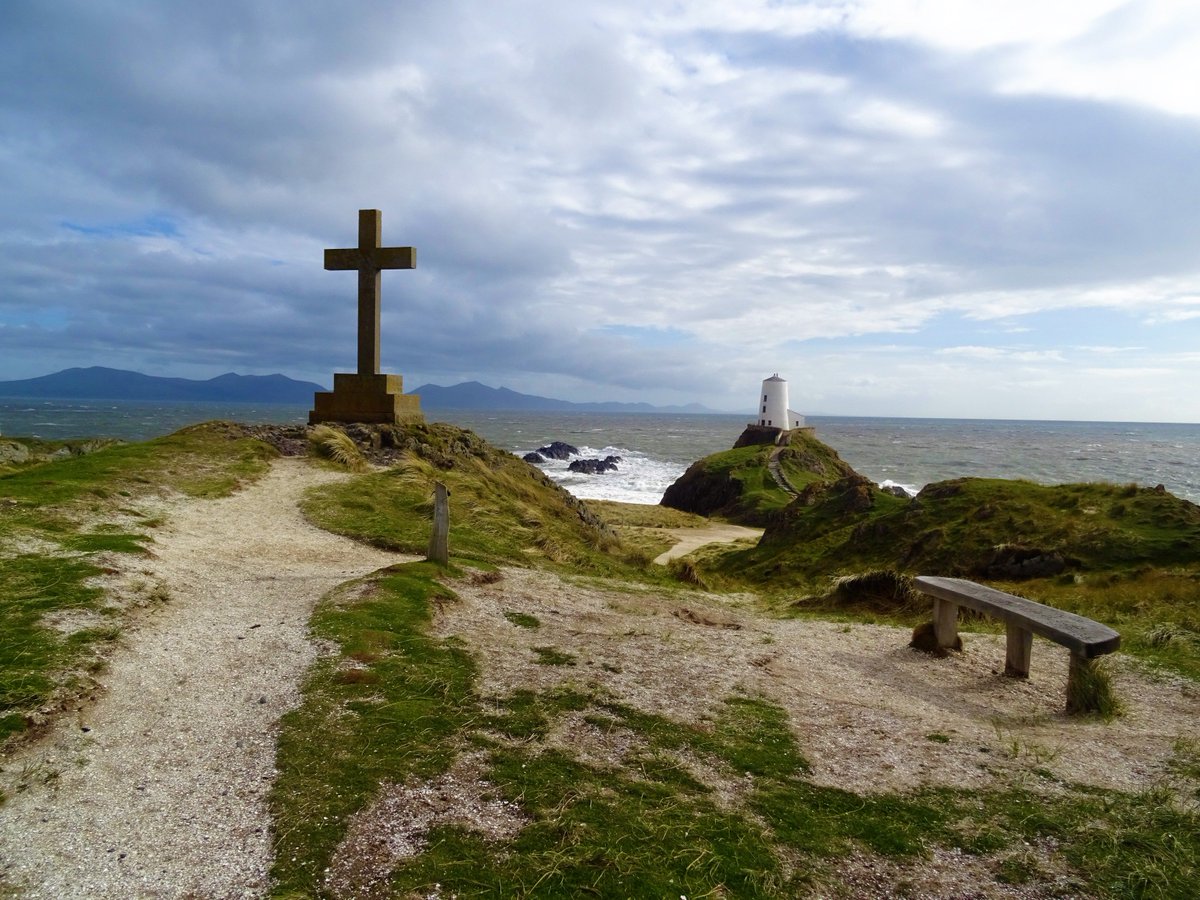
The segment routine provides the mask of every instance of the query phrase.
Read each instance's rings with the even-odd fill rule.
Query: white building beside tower
[[[757,424],[761,426],[774,427],[786,430],[804,427],[804,417],[789,408],[788,387],[786,381],[776,373],[762,382],[761,398],[758,404],[759,412]]]

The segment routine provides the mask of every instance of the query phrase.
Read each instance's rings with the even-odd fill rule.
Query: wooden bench
[[[946,577],[918,576],[913,580],[916,589],[934,598],[933,630],[938,649],[961,648],[957,627],[958,607],[964,606],[1005,621],[1007,628],[1007,648],[1004,674],[1011,677],[1028,678],[1033,635],[1037,634],[1067,647],[1070,652],[1070,666],[1067,690],[1068,708],[1072,708],[1072,698],[1080,695],[1076,689],[1090,668],[1094,658],[1118,650],[1121,635],[1109,627],[1093,620],[963,579]]]

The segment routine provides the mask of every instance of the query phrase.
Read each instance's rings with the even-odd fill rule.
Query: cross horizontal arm
[[[411,269],[416,267],[415,247],[393,247],[391,248],[377,248],[372,252],[366,254],[358,248],[328,249],[324,250],[324,270],[354,270]]]
[[[348,249],[325,249],[324,254],[324,270],[356,270],[361,268],[363,260],[361,251],[356,248]]]
[[[373,262],[374,266],[380,269],[411,269],[416,267],[415,248],[411,247],[395,247],[385,248],[381,247],[375,252]]]

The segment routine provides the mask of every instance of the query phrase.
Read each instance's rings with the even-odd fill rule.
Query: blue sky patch
[[[65,220],[61,222],[62,227],[79,234],[107,238],[140,237],[178,237],[180,232],[174,220],[170,216],[160,214],[129,221],[93,224],[89,225]]]

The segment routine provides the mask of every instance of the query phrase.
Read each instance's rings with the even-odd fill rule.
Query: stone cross
[[[324,270],[358,270],[358,375],[379,375],[380,365],[380,303],[381,269],[415,269],[415,249],[411,247],[381,247],[381,211],[376,209],[364,209],[359,211],[358,247],[346,249],[325,249],[324,254]]]

